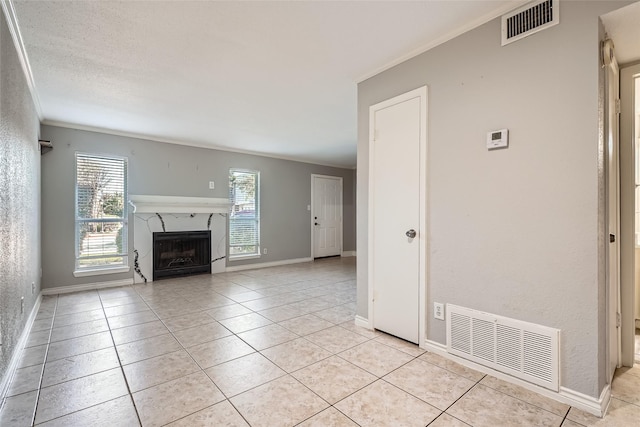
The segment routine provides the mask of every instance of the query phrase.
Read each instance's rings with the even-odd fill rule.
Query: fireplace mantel
[[[139,213],[229,213],[231,203],[228,199],[222,198],[189,197],[177,196],[139,195],[130,195],[129,202],[132,206],[132,212]]]

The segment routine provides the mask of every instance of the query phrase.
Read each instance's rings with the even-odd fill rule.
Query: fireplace
[[[157,280],[172,277],[207,273],[211,275],[211,230],[201,231],[159,232],[153,232],[153,281]]]

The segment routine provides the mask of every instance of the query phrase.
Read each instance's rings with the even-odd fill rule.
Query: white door
[[[313,241],[313,257],[317,258],[331,256],[341,255],[342,251],[342,178],[317,175],[312,175],[312,219]]]
[[[425,167],[426,163],[426,87],[425,87],[370,107],[369,198],[369,272],[372,285],[372,327],[418,344],[421,336],[420,318],[424,307],[424,270],[426,251],[426,222],[424,217],[426,209]]]
[[[603,55],[607,63],[606,71],[607,101],[606,134],[608,227],[608,248],[607,271],[608,282],[607,299],[607,317],[608,353],[607,378],[610,382],[619,364],[619,359],[621,342],[619,317],[620,309],[620,279],[619,275],[620,263],[619,257],[620,251],[619,239],[620,235],[619,215],[619,190],[620,186],[619,179],[619,118],[618,114],[619,80],[618,65],[613,54],[613,45],[605,43]]]

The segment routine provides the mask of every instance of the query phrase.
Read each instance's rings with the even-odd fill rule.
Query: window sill
[[[119,266],[117,267],[107,267],[92,269],[87,269],[77,270],[73,272],[74,277],[83,277],[101,275],[121,273],[130,272],[130,266]]]
[[[256,254],[254,255],[237,255],[232,257],[228,257],[230,262],[247,260],[256,259],[262,258],[260,254]]]

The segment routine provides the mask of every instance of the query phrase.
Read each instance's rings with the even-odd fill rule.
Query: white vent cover
[[[453,305],[447,304],[446,317],[447,341],[448,352],[453,354],[555,391],[559,391],[559,350],[560,330],[487,313]]]
[[[539,0],[531,4],[526,5],[502,16],[502,46],[510,43],[555,25],[559,24],[559,11],[558,0]]]

